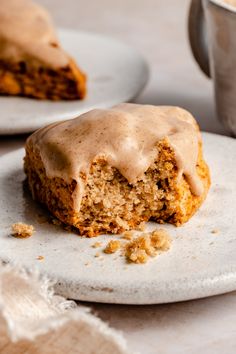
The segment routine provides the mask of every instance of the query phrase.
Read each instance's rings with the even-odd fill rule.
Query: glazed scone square
[[[94,236],[103,233],[119,233],[136,228],[140,223],[151,219],[161,223],[165,222],[180,225],[187,221],[198,209],[206,197],[210,184],[209,169],[203,158],[201,136],[196,122],[189,112],[177,107],[121,104],[106,110],[93,110],[74,119],[50,125],[37,131],[28,138],[26,144],[25,169],[29,187],[34,199],[45,205],[49,211],[64,223],[73,226],[78,229],[81,235]]]

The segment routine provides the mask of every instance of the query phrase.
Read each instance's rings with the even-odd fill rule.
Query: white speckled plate
[[[72,55],[79,65],[88,74],[88,94],[85,100],[63,101],[56,102],[44,100],[38,100],[29,98],[0,96],[0,134],[14,134],[31,132],[47,124],[57,121],[75,117],[91,109],[108,107],[121,102],[128,101],[135,97],[142,89],[146,84],[148,77],[148,67],[145,61],[136,50],[116,40],[92,33],[80,32],[69,30],[59,30],[59,37],[62,45],[65,50]]]
[[[236,214],[235,210],[236,202],[236,141],[230,138],[204,133],[204,144],[205,156],[210,166],[212,175],[212,187],[205,203],[195,216],[186,224],[179,228],[169,225],[164,226],[174,238],[171,250],[163,254],[144,265],[126,264],[124,257],[120,257],[116,254],[96,258],[95,254],[101,250],[90,247],[96,240],[105,244],[111,237],[106,235],[93,239],[86,239],[64,231],[60,227],[52,225],[39,223],[38,215],[42,213],[42,209],[34,202],[23,188],[24,174],[22,170],[23,149],[0,157],[0,256],[2,260],[19,263],[31,269],[36,268],[56,281],[56,292],[70,298],[91,301],[131,304],[148,304],[170,302],[199,298],[231,291],[236,289]],[[30,239],[16,239],[10,236],[10,225],[18,220],[35,225],[36,232]],[[159,226],[154,223],[148,223],[148,229],[153,229]],[[45,256],[44,260],[38,261],[37,256]],[[216,228],[219,233],[212,233]]]

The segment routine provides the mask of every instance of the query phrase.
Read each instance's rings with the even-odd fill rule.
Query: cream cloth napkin
[[[121,334],[111,328],[105,323],[90,313],[89,309],[82,306],[78,306],[72,301],[67,301],[63,298],[53,294],[52,285],[47,279],[41,277],[35,273],[28,273],[15,267],[0,264],[0,354],[29,354],[33,353],[42,354],[129,354],[126,343]]]

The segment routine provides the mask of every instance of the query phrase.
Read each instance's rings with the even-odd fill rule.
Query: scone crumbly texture
[[[0,94],[5,95],[23,96],[40,99],[45,99],[58,101],[59,100],[68,100],[83,99],[86,94],[86,76],[79,70],[74,61],[70,59],[69,63],[64,67],[56,69],[48,67],[39,63],[37,66],[32,66],[30,61],[22,60],[19,62],[6,62],[0,59]]]
[[[164,229],[160,229],[152,232],[143,233],[143,234],[129,241],[125,246],[125,255],[128,261],[136,263],[146,263],[150,257],[155,257],[159,252],[163,252],[169,250],[171,243],[171,239],[168,233]]]
[[[35,230],[33,225],[29,225],[24,223],[18,222],[20,223],[16,223],[12,224],[12,233],[11,231],[12,236],[16,237],[17,238],[27,238],[32,236]]]
[[[151,219],[159,223],[167,222],[178,226],[186,222],[198,209],[206,197],[210,184],[209,169],[203,158],[201,140],[198,141],[195,174],[202,186],[201,194],[194,193],[189,178],[180,173],[175,151],[168,137],[164,137],[157,141],[155,147],[156,154],[148,167],[135,182],[130,183],[120,170],[112,165],[105,156],[98,155],[92,160],[86,173],[81,171],[79,176],[80,182],[73,178],[69,180],[58,176],[49,176],[46,171],[46,166],[42,157],[43,141],[40,136],[45,133],[44,129],[29,137],[26,144],[26,153],[24,165],[29,187],[34,199],[47,206],[51,213],[63,222],[77,228],[81,235],[92,237],[102,233],[112,233],[116,234],[137,228],[142,223]],[[63,174],[65,171],[64,166],[67,167],[69,156],[63,150],[60,162]],[[52,141],[52,148],[49,161],[55,162],[55,157],[60,148],[57,143],[55,151],[55,141]],[[79,209],[75,207],[74,195],[83,188]],[[131,166],[133,161],[129,160]],[[78,150],[78,159],[80,154]]]
[[[104,250],[104,254],[105,253],[109,254],[114,253],[120,249],[121,247],[121,242],[118,240],[110,240],[106,246]]]
[[[15,95],[24,96],[41,99],[60,100],[64,100],[81,99],[85,97],[86,91],[86,76],[79,68],[75,62],[61,47],[59,42],[50,16],[44,8],[30,0],[1,0],[0,15],[0,94],[5,95]]]

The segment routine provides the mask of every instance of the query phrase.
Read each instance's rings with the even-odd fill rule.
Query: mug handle
[[[188,28],[189,40],[192,52],[197,62],[204,73],[210,78],[210,68],[209,63],[208,46],[206,42],[206,35],[205,31],[206,27],[206,23],[203,9],[202,0],[192,0],[189,11],[188,24]]]

